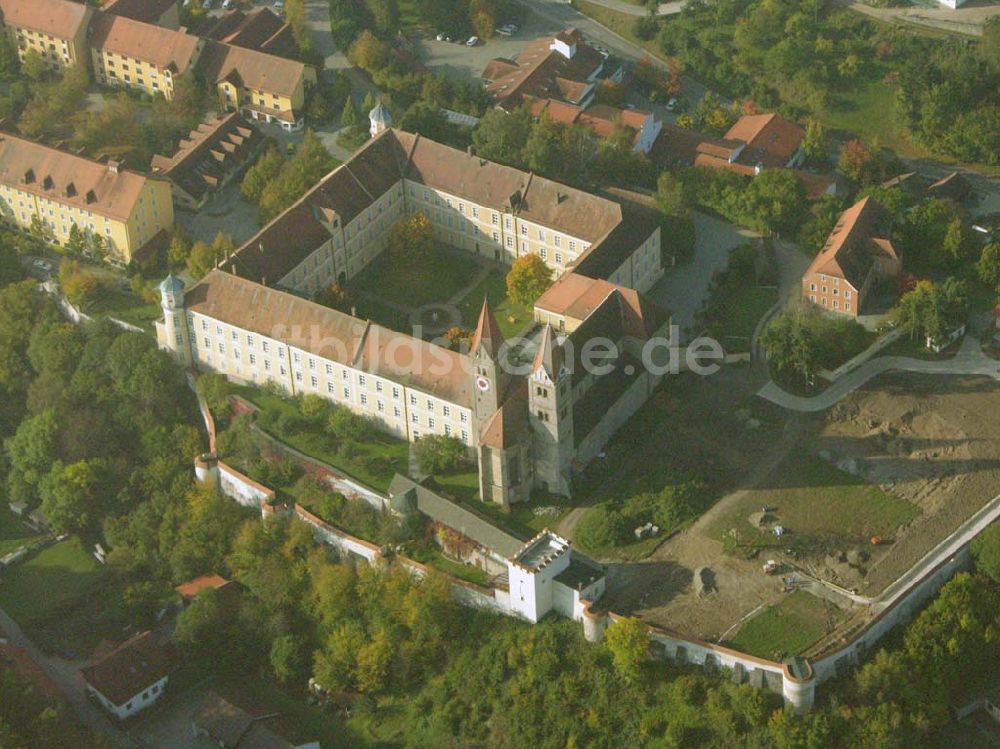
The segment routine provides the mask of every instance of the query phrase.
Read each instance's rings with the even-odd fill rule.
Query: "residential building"
[[[170,29],[177,30],[180,26],[180,12],[181,0],[111,0],[100,7],[102,11]]]
[[[300,130],[304,125],[304,110],[306,91],[317,81],[315,69],[300,62],[254,50],[214,41],[207,41],[202,56],[200,69],[206,80],[217,88],[221,106],[228,111],[240,111],[253,120],[277,124],[286,131]]]
[[[234,10],[216,19],[214,24],[203,33],[205,37],[216,41],[273,55],[295,59],[299,56],[299,50],[290,26],[270,8],[258,7],[246,12],[239,10]]]
[[[0,217],[25,232],[42,223],[58,244],[66,244],[74,225],[85,235],[96,235],[104,240],[112,256],[126,263],[161,231],[172,229],[174,215],[169,181],[123,169],[116,160],[104,164],[2,132],[0,136]]]
[[[553,37],[542,37],[530,43],[515,59],[495,58],[489,62],[483,73],[487,91],[493,98],[497,106],[509,111],[528,101],[549,99],[585,108],[594,98],[597,84],[602,75],[610,72],[613,79],[621,76],[620,67],[614,71],[604,71],[608,55],[587,44],[579,30],[568,28]]]
[[[231,590],[234,592],[238,591],[238,583],[229,580],[215,573],[199,576],[174,588],[185,606],[191,603],[201,593],[208,590],[219,591],[222,595]]]
[[[929,178],[917,172],[908,172],[896,176],[882,183],[882,187],[900,189],[918,199],[927,198],[934,198],[951,200],[959,204],[963,203],[972,191],[971,187],[967,179],[958,172],[952,172],[939,179]]]
[[[193,210],[200,208],[220,189],[242,173],[245,167],[258,155],[265,144],[265,138],[255,126],[238,113],[232,112],[207,119],[181,141],[172,156],[154,155],[151,164],[153,174],[170,180],[176,205]]]
[[[217,89],[223,109],[242,112],[256,120],[276,123],[288,131],[302,128],[306,90],[317,81],[315,68],[287,58],[290,32],[274,28],[271,11],[249,13],[246,23],[218,31],[224,39],[232,39],[232,43],[203,39],[172,23],[172,7],[163,0],[119,0],[103,10],[93,10],[86,5],[68,0],[0,0],[0,15],[23,60],[28,49],[38,49],[52,67],[59,68],[79,62],[92,71],[97,82],[108,86],[123,87],[171,99],[176,80],[196,70]]]
[[[6,32],[18,51],[19,58],[23,64],[28,51],[38,52],[49,67],[57,71],[79,63],[89,67],[87,39],[87,33],[91,17],[94,11],[89,5],[64,0],[0,0],[0,17]]]
[[[125,642],[103,658],[81,670],[87,691],[94,696],[99,703],[119,720],[124,720],[151,706],[162,696],[168,681],[171,664],[168,654],[156,641],[152,632],[146,631]]]
[[[823,247],[810,265],[802,279],[802,297],[822,309],[833,313],[855,317],[864,313],[874,291],[885,281],[898,278],[901,271],[901,258],[891,239],[891,215],[871,198],[866,197],[843,212]]]
[[[219,372],[238,382],[274,385],[291,394],[311,392],[373,419],[385,431],[412,442],[427,434],[453,435],[478,458],[482,498],[504,504],[525,500],[534,486],[569,495],[573,478],[646,399],[659,380],[639,364],[642,346],[668,322],[662,310],[636,298],[662,275],[659,218],[627,193],[596,196],[391,128],[378,135],[188,291],[172,276],[161,285],[164,319],[157,326],[158,341],[185,366]],[[502,367],[506,342],[488,304],[483,304],[469,353],[456,352],[302,299],[336,280],[345,284],[385,249],[390,227],[397,219],[416,213],[427,215],[439,240],[505,267],[521,255],[536,254],[562,275],[568,271],[615,285],[612,292],[566,338],[546,326],[532,371],[515,376]],[[580,359],[583,341],[599,336],[618,347],[609,360],[615,373],[596,377],[585,370]]]
[[[545,113],[553,120],[568,125],[577,124],[585,126],[602,138],[611,137],[619,127],[623,127],[632,132],[633,150],[647,154],[650,152],[662,129],[662,123],[652,113],[637,109],[620,109],[606,105],[593,105],[585,110],[581,107],[549,99],[531,100],[531,111],[536,118]]]
[[[253,711],[244,708],[210,690],[201,706],[191,719],[191,729],[194,736],[207,738],[215,745],[229,749],[320,749],[320,743],[316,740],[304,740],[299,729],[289,721],[283,720],[281,712],[274,707],[257,705]]]
[[[89,42],[92,56],[92,66],[97,82],[106,86],[119,87],[142,91],[150,95],[162,94],[168,100],[172,98],[176,79],[188,73],[197,62],[205,43],[201,39],[181,29],[176,30],[96,10],[91,21]]]
[[[714,168],[722,168],[753,177],[765,168],[792,168],[801,163],[802,157],[801,147],[805,132],[799,125],[785,119],[774,113],[755,115],[747,115],[740,117],[721,139],[711,139],[699,144],[693,165]]]

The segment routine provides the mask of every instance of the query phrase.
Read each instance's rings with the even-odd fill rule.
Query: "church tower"
[[[370,136],[374,137],[392,126],[392,117],[388,109],[379,102],[369,113],[370,127]]]
[[[474,411],[477,433],[482,424],[486,423],[503,403],[506,397],[510,381],[510,374],[501,367],[501,351],[506,342],[486,299],[484,299],[477,326],[471,342],[470,353],[473,363],[473,372],[475,396]]]
[[[545,325],[529,378],[529,419],[534,442],[534,480],[536,486],[552,493],[571,496],[570,476],[574,456],[574,441],[571,373],[566,361],[566,351],[558,341],[551,324]]]
[[[184,283],[170,273],[159,286],[163,319],[162,325],[157,322],[157,336],[160,347],[171,352],[179,363],[184,367],[191,367],[193,362],[186,314],[184,306]]]

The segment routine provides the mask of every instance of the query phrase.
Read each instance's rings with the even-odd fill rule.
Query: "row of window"
[[[840,309],[839,303],[839,299],[833,299],[831,307],[836,310]],[[851,302],[844,302],[844,311],[852,311]],[[820,301],[821,306],[827,306],[827,298],[821,298]],[[815,295],[810,295],[810,301],[815,304],[817,300]]]
[[[849,289],[844,289],[844,295],[845,299],[851,299],[852,295],[852,291]],[[814,283],[810,283],[810,291],[815,292],[817,289],[817,285]],[[834,296],[839,296],[839,288],[833,288],[832,292]],[[822,286],[822,293],[824,294],[828,293],[828,286]]]

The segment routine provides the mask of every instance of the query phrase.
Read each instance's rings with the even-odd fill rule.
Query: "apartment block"
[[[0,0],[0,19],[8,36],[17,49],[19,58],[23,64],[29,51],[38,52],[52,70],[61,70],[79,63],[89,66],[87,46],[87,33],[94,10],[87,5],[60,0]]]
[[[146,176],[123,168],[116,162],[100,163],[8,134],[0,134],[0,216],[11,225],[26,231],[41,222],[59,244],[67,243],[73,225],[86,235],[97,235],[105,241],[112,256],[126,263],[160,232],[171,230],[174,218],[170,182]]]

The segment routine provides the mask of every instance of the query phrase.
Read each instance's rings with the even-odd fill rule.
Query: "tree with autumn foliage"
[[[552,283],[552,271],[538,255],[532,253],[516,258],[506,278],[506,284],[508,296],[514,303],[527,308],[532,305]]]
[[[389,257],[394,265],[406,268],[414,268],[427,265],[433,261],[437,249],[432,227],[427,217],[422,213],[417,213],[401,219],[394,223],[390,230],[388,248]]]

